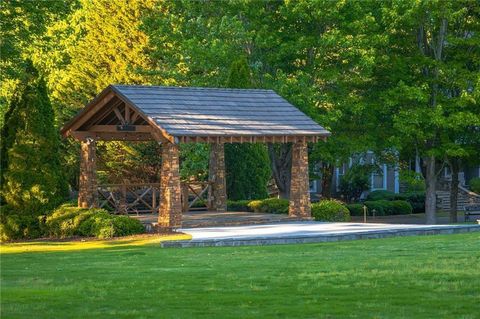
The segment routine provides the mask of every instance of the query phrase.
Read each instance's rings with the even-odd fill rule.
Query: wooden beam
[[[96,140],[107,141],[151,141],[157,139],[151,133],[131,132],[99,132],[79,131],[75,131],[70,134],[76,139],[82,141],[86,140],[88,138],[92,138]]]
[[[119,107],[114,107],[113,110],[118,118],[121,122],[123,124],[127,123],[126,122],[124,118],[118,108]],[[125,106],[126,108],[126,105]]]
[[[127,124],[131,124],[130,109],[129,105],[125,104],[125,121]]]
[[[118,132],[130,134],[133,133],[151,133],[154,129],[149,125],[131,125],[131,126],[133,130],[130,132],[123,132],[118,130],[117,125],[94,125],[87,130],[87,131],[92,132]]]

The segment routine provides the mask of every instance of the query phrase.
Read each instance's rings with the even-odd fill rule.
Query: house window
[[[371,175],[371,190],[381,190],[386,189],[387,183],[386,179],[387,171],[387,165],[383,163],[382,170],[375,170]]]
[[[342,179],[345,174],[345,166],[343,163],[341,166],[336,168],[336,188],[338,192],[340,189],[340,184]]]
[[[312,180],[311,182],[310,180],[309,187],[309,191],[313,193],[317,193],[317,180]]]

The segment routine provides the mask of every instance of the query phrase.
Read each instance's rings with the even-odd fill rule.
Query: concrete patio
[[[184,241],[172,241],[162,243],[162,247],[191,247],[224,246],[261,245],[309,243],[347,240],[382,238],[400,236],[448,234],[480,231],[480,225],[471,224],[455,225],[407,225],[356,223],[328,223],[309,221],[283,222],[259,225],[252,225],[221,227],[183,228],[178,231],[192,235],[192,240]]]

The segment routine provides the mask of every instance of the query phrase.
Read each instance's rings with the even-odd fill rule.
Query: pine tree
[[[268,197],[267,184],[271,176],[268,154],[264,145],[260,144],[235,144],[225,144],[226,181],[227,183],[227,195],[230,200],[251,199],[258,199]],[[227,86],[231,88],[251,88],[253,87],[250,75],[250,70],[245,58],[241,58],[232,63],[227,83]]]
[[[61,202],[66,196],[68,191],[60,161],[60,139],[58,130],[54,124],[54,112],[50,103],[45,82],[31,63],[27,63],[24,80],[19,85],[9,107],[9,112],[2,129],[2,181],[1,194],[9,209],[19,215],[40,216]]]

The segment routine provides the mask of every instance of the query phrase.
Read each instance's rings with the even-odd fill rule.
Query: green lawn
[[[1,318],[239,318],[301,317],[306,318],[480,318],[480,233],[457,235],[414,237],[302,245],[224,248],[161,249],[156,245],[123,245],[72,251],[16,252],[5,245],[1,257]]]

